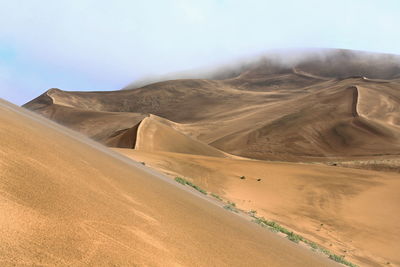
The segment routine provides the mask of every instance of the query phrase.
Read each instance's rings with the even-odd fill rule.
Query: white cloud
[[[343,47],[353,49],[400,53],[400,33],[397,27],[400,23],[400,8],[397,1],[349,1],[341,0],[330,2],[313,0],[303,1],[284,0],[278,1],[251,0],[247,1],[232,0],[228,1],[216,0],[154,0],[144,1],[118,0],[114,1],[94,0],[10,0],[0,2],[0,45],[5,42],[16,50],[20,59],[16,72],[22,69],[21,80],[26,79],[22,76],[29,72],[39,76],[38,86],[47,86],[50,81],[55,83],[51,87],[67,86],[69,90],[86,76],[85,85],[92,84],[94,88],[87,89],[117,89],[137,78],[152,74],[159,74],[210,65],[273,48],[298,47]],[[50,79],[46,74],[57,72],[62,80]],[[48,88],[34,88],[39,92]],[[26,87],[32,86],[27,82]]]

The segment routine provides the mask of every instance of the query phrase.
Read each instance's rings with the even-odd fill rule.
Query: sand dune
[[[397,240],[400,235],[399,207],[400,129],[400,57],[386,54],[369,54],[355,51],[329,50],[298,61],[282,63],[265,59],[216,71],[208,78],[168,80],[125,90],[102,92],[69,92],[52,88],[23,106],[115,149],[119,152],[173,176],[182,176],[209,190],[236,202],[244,209],[256,209],[261,214],[290,228],[363,266],[400,265],[397,253],[400,249]],[[147,234],[155,232],[155,243],[166,244],[168,253],[163,250],[156,255],[173,259],[171,263],[186,265],[201,262],[200,258],[216,258],[217,265],[241,265],[245,259],[236,255],[239,249],[255,260],[245,264],[286,265],[306,265],[302,258],[294,264],[290,256],[287,261],[270,260],[282,248],[274,244],[274,252],[265,252],[265,243],[257,241],[249,247],[244,242],[236,251],[223,245],[227,240],[217,241],[222,219],[233,226],[222,235],[234,239],[250,234],[259,235],[256,230],[218,213],[214,208],[168,185],[158,185],[150,175],[140,180],[142,173],[130,166],[117,162],[119,168],[100,163],[116,156],[92,153],[81,159],[92,167],[93,180],[100,172],[101,184],[106,181],[119,189],[118,193],[140,202],[140,214],[154,218],[159,222],[172,222],[148,229]],[[216,242],[213,248],[202,248],[200,230],[193,237],[182,233],[195,230],[183,223],[194,202],[200,211],[192,215],[194,220],[202,218],[207,226],[201,233],[206,235],[209,242]],[[132,212],[123,209],[115,216],[131,227],[126,218],[135,219],[138,212],[136,205]],[[69,152],[68,162],[52,161],[51,166],[82,163]],[[199,258],[189,258],[181,250],[187,244],[192,252],[197,248]],[[43,130],[40,145],[54,147],[46,141],[54,139],[44,136],[53,133]],[[142,261],[151,264],[157,261],[148,260],[148,250],[143,250]],[[381,172],[342,168],[337,166],[383,170],[388,172]],[[111,236],[129,247],[132,241],[122,241],[116,232]],[[172,231],[173,241],[157,233]],[[28,146],[19,149],[31,155],[36,150]],[[134,196],[136,187],[140,188],[142,203]],[[119,210],[115,201],[104,208]],[[102,196],[119,199],[107,192],[101,191]],[[107,256],[117,262],[122,254]],[[281,163],[288,162],[319,162],[315,164]],[[220,256],[235,254],[230,261]],[[96,189],[97,179],[87,185]],[[159,192],[168,192],[177,198],[167,196]],[[168,207],[173,207],[174,211],[167,214]],[[207,220],[209,214],[218,220]],[[172,230],[178,224],[180,231]],[[100,198],[101,204],[109,201]],[[102,168],[111,168],[110,173]],[[239,179],[243,174],[247,179]],[[160,208],[165,212],[157,213]]]
[[[104,144],[121,147],[127,147],[134,148],[134,143],[125,144],[126,140],[120,136],[128,130],[138,125],[147,115],[139,113],[123,112],[108,112],[88,110],[56,104],[52,104],[48,106],[41,106],[39,109],[42,115],[63,125],[67,125],[68,127]],[[121,138],[125,140],[120,140]]]
[[[178,132],[228,153],[249,158],[292,161],[323,161],[340,159],[344,160],[381,155],[400,155],[400,100],[398,75],[395,58],[379,54],[369,57],[358,54],[339,50],[335,53],[325,55],[329,60],[309,60],[292,67],[284,67],[265,62],[243,68],[238,75],[221,80],[190,79],[159,82],[136,89],[104,92],[68,92],[53,88],[23,106],[48,117],[66,126],[79,131],[107,145],[117,147],[133,147],[135,130],[139,121],[151,114],[161,117],[179,126]],[[371,66],[372,61],[377,65]]]
[[[151,151],[161,151],[182,153],[200,155],[219,157],[227,157],[228,155],[211,146],[200,142],[181,133],[170,126],[165,124],[164,120],[156,116],[152,115],[146,118],[140,123],[137,134],[137,141],[135,147],[136,150]]]
[[[391,108],[393,102],[389,95],[380,94],[381,98],[376,98],[376,91],[365,87],[347,86],[356,82],[351,80],[341,82],[324,90],[320,90],[292,100],[285,101],[283,105],[270,105],[253,113],[251,118],[245,116],[243,120],[237,119],[236,123],[242,126],[241,130],[232,133],[214,141],[210,144],[224,151],[234,154],[252,158],[267,159],[313,161],[325,160],[333,157],[354,158],[361,156],[372,156],[378,154],[387,154],[398,155],[400,150],[400,128],[396,122],[400,115],[395,109]],[[377,109],[384,110],[390,108],[390,112],[370,112]],[[268,119],[261,121],[262,114],[271,114]],[[374,106],[378,101],[382,104],[375,108]]]
[[[148,165],[172,176],[183,176],[200,186],[223,197],[235,202],[246,210],[256,209],[259,214],[282,224],[314,241],[362,266],[381,266],[390,261],[392,267],[400,264],[398,236],[400,236],[400,204],[400,198],[398,193],[400,189],[400,182],[398,173],[382,173],[371,171],[346,169],[337,167],[329,167],[306,164],[277,163],[260,161],[237,159],[223,159],[192,155],[165,152],[151,153],[126,149],[115,149],[119,152],[136,160],[143,161]],[[244,180],[238,178],[245,175]]]
[[[223,209],[160,175],[66,129],[1,100],[0,109],[0,154],[0,199],[1,219],[0,264],[4,266],[25,265],[39,265],[78,266],[89,265],[102,266],[107,265],[200,266],[330,266],[334,263],[271,233],[250,222]]]

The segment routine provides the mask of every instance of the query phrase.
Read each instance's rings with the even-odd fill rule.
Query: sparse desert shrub
[[[219,195],[212,193],[211,192],[211,196],[212,196],[217,199],[221,201],[223,200]]]
[[[292,232],[290,232],[287,236],[288,239],[293,242],[298,243],[300,242],[298,241],[302,241],[303,238],[299,235],[295,234]]]
[[[175,181],[177,181],[177,182],[182,184],[185,185],[186,185],[186,180],[180,177],[175,177]]]
[[[316,250],[319,249],[319,246],[315,243],[311,241],[305,239],[304,242],[309,245],[312,249]]]
[[[236,208],[236,204],[232,202],[228,201],[227,205],[224,206],[224,208],[233,212],[238,213],[238,209]]]
[[[345,260],[344,256],[340,256],[335,254],[331,254],[330,253],[329,258],[339,263],[352,267],[356,267],[358,266],[354,264],[346,260]]]
[[[256,213],[248,213],[251,214],[254,219],[253,221],[263,227],[275,232],[280,232],[286,234],[287,238],[292,241],[296,243],[303,242],[308,245],[314,250],[320,251],[321,252],[325,254],[331,259],[342,264],[352,267],[356,267],[358,266],[354,264],[346,260],[345,260],[343,256],[339,256],[330,252],[330,251],[322,247],[311,241],[306,239],[300,235],[294,233],[283,227],[277,223],[273,221],[269,221],[262,217],[258,217],[254,214]]]
[[[207,191],[206,191],[198,186],[189,181],[186,180],[180,177],[175,177],[175,181],[184,185],[188,185],[195,189],[196,190],[202,193],[203,194],[207,195]]]
[[[257,212],[256,210],[250,210],[248,213],[250,216],[254,218],[256,216]]]

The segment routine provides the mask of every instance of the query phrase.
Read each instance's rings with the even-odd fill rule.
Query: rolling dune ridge
[[[121,132],[136,126],[146,116],[152,114],[168,120],[182,133],[230,154],[245,157],[268,160],[299,161],[323,161],[341,159],[345,160],[379,155],[396,156],[400,155],[400,97],[398,89],[400,85],[398,67],[388,55],[373,55],[371,60],[365,55],[352,54],[350,51],[332,50],[325,60],[310,60],[298,63],[295,67],[285,67],[263,62],[245,67],[235,76],[220,80],[190,79],[164,81],[129,90],[102,92],[68,92],[53,88],[24,106],[68,127],[79,131],[107,145],[117,147],[126,147],[126,143],[117,141],[122,137]]]

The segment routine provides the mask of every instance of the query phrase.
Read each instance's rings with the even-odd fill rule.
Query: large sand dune
[[[171,122],[153,115],[150,115],[141,122],[138,128],[136,144],[134,148],[137,150],[150,151],[161,151],[182,153],[218,157],[227,157],[228,155],[211,146],[210,146],[181,133],[173,127]],[[174,127],[180,127],[178,125]]]
[[[0,208],[1,212],[0,227],[0,266],[86,266],[131,266],[135,265],[156,266],[329,266],[335,264],[325,258],[263,229],[255,224],[222,209],[208,200],[178,186],[166,178],[75,133],[8,103],[0,101]]]
[[[51,89],[24,106],[58,122],[81,132],[107,145],[117,147],[134,147],[137,124],[146,116],[153,114],[179,125],[177,131],[230,154],[252,158],[291,161],[323,161],[335,159],[349,159],[370,157],[378,155],[395,156],[400,154],[400,75],[399,67],[395,63],[400,60],[395,56],[375,54],[369,56],[349,51],[338,50],[327,54],[324,59],[303,61],[294,66],[286,67],[267,62],[263,62],[243,67],[235,76],[220,80],[192,79],[163,81],[135,89],[104,92],[68,92],[57,89]]]
[[[342,50],[327,50],[319,54],[290,63],[266,58],[240,65],[222,68],[205,77],[161,81],[137,88],[133,85],[119,91],[97,92],[69,92],[52,88],[23,106],[119,151],[120,152],[172,176],[183,176],[210,191],[221,195],[246,209],[253,209],[337,253],[363,266],[400,265],[400,260],[397,254],[400,249],[397,241],[400,237],[399,205],[400,129],[400,56],[373,54]],[[171,257],[182,263],[187,264],[178,252],[171,250]],[[94,155],[88,155],[84,162],[90,162],[92,156],[100,163],[93,170],[102,170],[101,161]],[[341,168],[337,166],[383,170],[388,172],[381,172]],[[168,207],[174,200],[180,203],[176,212],[180,212],[180,205],[187,205],[181,198],[165,202]],[[149,189],[147,182],[139,181],[133,185]],[[148,193],[150,198],[160,191],[151,189]],[[169,220],[163,212],[156,220]],[[315,163],[313,164],[282,163],[285,161]],[[210,233],[218,233],[212,222]],[[43,144],[52,138],[41,138]],[[202,250],[203,256],[213,252]],[[189,247],[198,241],[189,240]],[[125,195],[133,198],[131,193],[123,191]],[[260,264],[260,259],[256,255],[255,263]],[[149,208],[152,217],[157,212]],[[171,194],[180,197],[172,188]],[[155,235],[174,248],[174,245]],[[164,211],[167,206],[156,206]],[[232,264],[239,264],[235,257]],[[122,188],[131,188],[123,183]],[[335,165],[330,168],[323,164]],[[247,179],[238,179],[244,175]],[[117,179],[114,183],[122,183]]]

